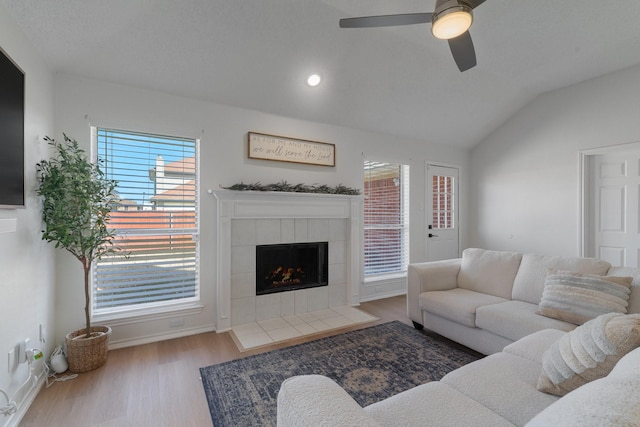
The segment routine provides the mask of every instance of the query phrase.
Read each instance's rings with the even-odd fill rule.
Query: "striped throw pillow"
[[[536,313],[548,317],[553,318],[580,325],[602,314],[614,312],[625,314],[627,309],[632,277],[603,276],[573,272],[550,270],[546,278],[543,294]]]

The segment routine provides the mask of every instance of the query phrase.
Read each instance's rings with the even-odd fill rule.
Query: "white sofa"
[[[515,426],[640,426],[640,329],[640,314],[605,313],[582,326],[537,314],[548,273],[580,278],[579,287],[592,279],[610,289],[611,279],[593,276],[627,276],[623,291],[627,313],[640,313],[640,269],[613,267],[601,260],[467,249],[460,259],[410,265],[408,280],[408,314],[419,329],[421,325],[489,356],[452,371],[439,381],[424,384],[363,408],[331,379],[315,375],[292,377],[283,382],[278,397],[278,426]],[[582,291],[571,286],[570,300]],[[549,283],[544,300],[548,301],[553,283]],[[585,277],[568,271],[593,275]]]
[[[277,418],[279,427],[331,426],[489,426],[493,427],[506,426],[556,427],[567,426],[640,426],[640,369],[640,348],[635,349],[622,358],[607,376],[588,383],[561,397],[541,392],[536,389],[542,366],[542,356],[545,350],[566,333],[546,328],[509,345],[502,351],[469,364],[449,373],[439,381],[423,384],[363,408],[358,405],[338,384],[325,376],[313,375],[292,377],[283,382],[277,400]]]
[[[484,354],[498,353],[506,346],[523,337],[540,330],[549,328],[567,331],[576,328],[574,324],[536,314],[543,292],[546,277],[549,269],[568,271],[605,276],[633,276],[627,313],[640,313],[640,269],[613,267],[606,261],[590,258],[547,256],[471,248],[464,251],[462,258],[442,261],[411,264],[408,269],[407,311],[416,328],[426,328]]]

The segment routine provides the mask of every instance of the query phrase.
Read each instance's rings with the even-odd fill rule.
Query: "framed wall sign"
[[[335,144],[303,140],[252,132],[248,132],[248,154],[249,158],[316,165],[335,167]]]

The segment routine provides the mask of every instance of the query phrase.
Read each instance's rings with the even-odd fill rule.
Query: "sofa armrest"
[[[409,317],[415,322],[422,324],[422,314],[419,305],[419,295],[424,292],[429,291],[437,291],[457,288],[457,277],[461,266],[462,258],[439,261],[410,264],[408,267],[407,278],[407,312]]]
[[[379,426],[348,393],[332,380],[320,375],[304,375],[288,378],[282,384],[277,399],[277,423],[278,427],[347,426],[359,426],[370,427]]]

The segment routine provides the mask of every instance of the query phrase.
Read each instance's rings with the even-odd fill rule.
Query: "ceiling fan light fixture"
[[[446,40],[455,38],[466,32],[470,27],[473,21],[472,9],[465,5],[457,5],[446,9],[438,13],[433,15],[432,26],[432,33],[436,38]]]

